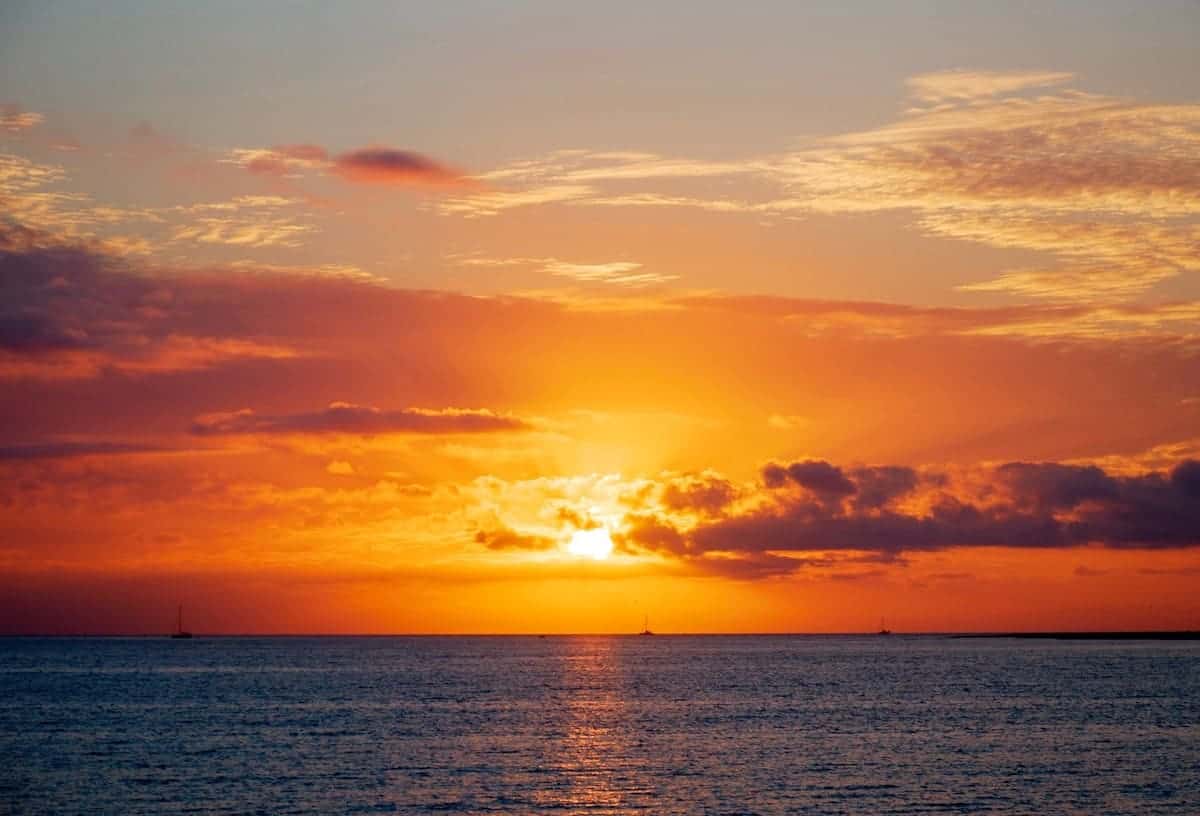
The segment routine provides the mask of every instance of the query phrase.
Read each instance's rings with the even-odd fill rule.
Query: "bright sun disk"
[[[597,560],[606,559],[611,553],[613,549],[613,542],[607,529],[601,527],[593,529],[575,531],[572,535],[567,547],[568,552],[574,555],[587,557]]]

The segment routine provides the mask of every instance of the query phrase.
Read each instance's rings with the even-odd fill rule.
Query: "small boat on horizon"
[[[176,629],[170,634],[170,639],[192,639],[193,635],[191,632],[184,630],[182,622],[182,604],[178,608]]]
[[[644,619],[644,625],[643,629],[639,634],[639,636],[653,636],[655,633],[649,629],[648,624],[648,615],[646,615]]]
[[[881,617],[880,624],[880,628],[877,634],[880,636],[888,636],[892,635],[892,631],[885,626],[885,620]]]

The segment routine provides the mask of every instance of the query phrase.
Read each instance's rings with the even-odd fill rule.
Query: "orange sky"
[[[1013,43],[1013,67],[968,67],[949,55],[884,79],[863,68],[841,116],[817,105],[795,110],[793,133],[775,133],[782,97],[708,147],[691,132],[638,118],[663,67],[590,99],[614,120],[588,139],[573,111],[544,102],[546,133],[535,137],[496,114],[435,145],[430,122],[406,130],[371,104],[353,124],[313,114],[301,131],[286,93],[278,117],[248,110],[203,127],[173,108],[184,79],[145,80],[142,113],[114,95],[104,116],[78,102],[84,79],[28,75],[1,60],[0,210],[0,633],[163,632],[180,602],[197,632],[633,632],[643,624],[669,632],[870,632],[883,616],[896,631],[1200,628],[1200,116],[1195,79],[1168,83],[1149,69],[1082,74],[1082,50],[1032,67]],[[68,26],[27,11],[21,48],[60,52]],[[503,61],[494,69],[536,97],[558,80]],[[331,72],[370,99],[378,74],[329,56]],[[678,102],[740,111],[736,91],[714,76],[710,91]],[[127,70],[109,45],[83,38],[103,74]],[[570,551],[574,534],[598,530],[607,558]],[[430,17],[428,26],[448,26],[448,48],[469,51],[468,25]],[[260,65],[245,87],[279,94],[277,69]],[[413,89],[408,106],[433,118],[447,100]],[[285,87],[320,111],[330,91],[300,83]],[[600,40],[571,44],[569,53],[626,53]],[[286,43],[263,30],[268,54],[291,66]],[[224,97],[214,91],[196,102],[217,117]],[[150,73],[153,45],[128,56]],[[471,73],[446,78],[465,100]],[[130,26],[179,26],[148,13]],[[198,42],[219,51],[217,35],[201,29]]]

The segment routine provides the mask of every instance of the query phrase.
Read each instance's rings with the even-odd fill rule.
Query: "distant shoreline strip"
[[[958,634],[951,637],[962,639],[997,638],[1072,640],[1160,640],[1179,641],[1200,640],[1200,631],[1151,631],[1141,632],[1118,631],[1114,632],[1024,632],[1006,633]]]

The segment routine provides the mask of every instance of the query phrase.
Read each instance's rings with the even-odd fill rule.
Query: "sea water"
[[[584,636],[577,637],[167,638],[0,639],[0,812],[72,814],[265,813],[759,814],[844,813],[1200,814],[1200,642],[969,640],[940,637]]]

